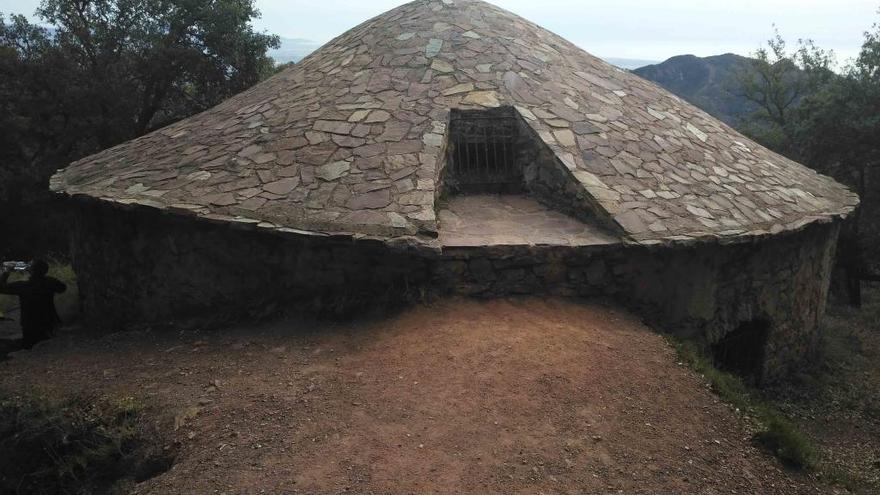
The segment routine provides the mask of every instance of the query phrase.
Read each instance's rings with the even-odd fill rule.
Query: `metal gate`
[[[450,117],[448,158],[446,179],[448,187],[460,192],[511,192],[522,188],[522,169],[517,164],[515,144],[518,136],[518,122],[515,116],[499,111],[503,108],[493,111],[467,110],[453,110]]]

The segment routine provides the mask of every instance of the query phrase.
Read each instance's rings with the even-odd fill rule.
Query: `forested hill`
[[[750,69],[750,58],[729,53],[727,54],[700,58],[693,55],[682,55],[673,57],[659,64],[645,66],[634,70],[635,74],[658,84],[732,126],[736,126],[740,120],[756,110],[756,106],[738,93],[737,72]]]

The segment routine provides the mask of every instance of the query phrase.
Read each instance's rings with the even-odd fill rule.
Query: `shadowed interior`
[[[517,158],[518,121],[512,106],[487,110],[467,110],[451,109],[447,153],[447,173],[444,184],[448,193],[519,193],[524,189],[522,165]]]
[[[765,349],[770,328],[769,322],[761,319],[755,319],[744,322],[717,342],[712,348],[714,358],[716,365],[723,369],[734,373],[748,380],[758,381],[762,375],[762,367],[765,355]]]

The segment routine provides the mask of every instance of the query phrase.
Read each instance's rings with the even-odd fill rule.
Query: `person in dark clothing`
[[[48,264],[41,260],[34,260],[28,269],[30,276],[28,281],[8,282],[10,271],[5,269],[0,272],[0,294],[15,295],[19,297],[20,305],[20,321],[23,333],[22,346],[27,349],[32,348],[35,344],[52,336],[60,321],[54,303],[54,295],[66,291],[66,285],[55,278],[47,276],[48,270]]]

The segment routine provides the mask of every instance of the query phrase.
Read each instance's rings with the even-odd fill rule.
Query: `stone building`
[[[417,0],[363,23],[335,39],[298,64],[207,111],[75,163],[53,177],[52,189],[68,198],[75,224],[74,263],[81,282],[84,313],[91,324],[110,329],[202,316],[235,317],[275,307],[352,307],[432,293],[456,293],[484,296],[539,293],[612,298],[640,312],[656,326],[707,341],[726,364],[757,377],[778,377],[814,349],[840,222],[857,206],[858,198],[833,180],[773,153],[655,85],[608,64],[527,20],[477,0]]]

